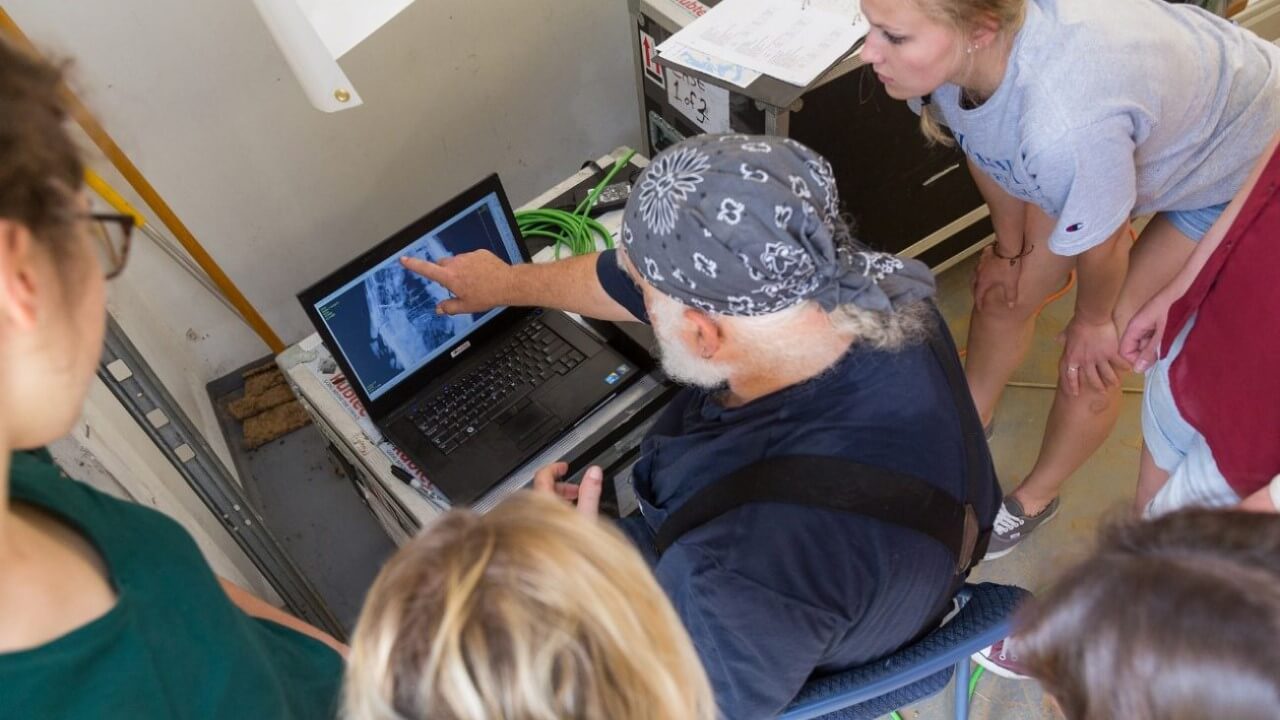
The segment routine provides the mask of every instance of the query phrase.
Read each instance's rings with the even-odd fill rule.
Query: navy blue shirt
[[[698,648],[724,716],[731,719],[772,717],[788,704],[811,674],[847,669],[885,656],[937,625],[957,587],[952,556],[941,544],[913,531],[854,514],[783,504],[751,504],[732,511],[683,535],[658,560],[652,549],[652,536],[670,513],[706,485],[747,464],[775,455],[808,454],[834,456],[914,475],[961,499],[965,499],[965,459],[960,420],[944,374],[925,342],[890,353],[855,344],[833,367],[812,379],[735,408],[724,408],[712,393],[686,388],[671,402],[644,441],[633,476],[644,519],[623,524],[655,564],[654,571]],[[618,268],[611,253],[603,254],[596,268],[604,289],[641,319],[646,316],[638,290]],[[984,528],[990,528],[1001,494],[988,454],[982,495],[971,499]]]

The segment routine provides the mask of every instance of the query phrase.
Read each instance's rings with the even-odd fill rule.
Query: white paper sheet
[[[858,40],[868,32],[869,26],[860,12],[851,8],[852,0],[724,0],[704,16],[692,22],[658,48],[661,54],[678,45],[723,61],[736,64],[798,86],[807,86],[829,67],[850,52]]]
[[[817,10],[845,16],[852,22],[856,24],[861,13],[859,0],[802,0],[803,9]]]
[[[660,56],[675,63],[701,72],[730,84],[743,88],[747,87],[761,76],[761,73],[734,63],[724,61],[705,53],[694,51],[680,44],[667,42],[663,44]]]

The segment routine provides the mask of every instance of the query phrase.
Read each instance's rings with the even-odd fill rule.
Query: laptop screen
[[[522,261],[514,229],[510,226],[497,192],[490,192],[472,205],[395,250],[375,266],[313,304],[315,310],[369,399],[378,399],[423,366],[455,346],[501,312],[502,308],[466,315],[437,315],[436,304],[452,297],[444,287],[402,267],[398,258],[405,255],[433,261],[484,248],[513,265]]]

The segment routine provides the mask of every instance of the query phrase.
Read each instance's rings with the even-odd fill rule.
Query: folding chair
[[[961,608],[950,620],[917,642],[879,661],[827,676],[811,678],[781,716],[781,720],[807,720],[815,717],[833,720],[872,720],[940,692],[955,674],[955,720],[968,720],[970,655],[1009,635],[1014,611],[1032,594],[1016,586],[984,583],[966,585],[956,597]]]

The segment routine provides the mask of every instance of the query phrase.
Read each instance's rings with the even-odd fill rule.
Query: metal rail
[[[244,492],[168,392],[114,318],[109,318],[104,350],[98,370],[99,377],[182,476],[282,598],[292,613],[342,640],[346,632],[318,593],[301,572],[246,498]]]

